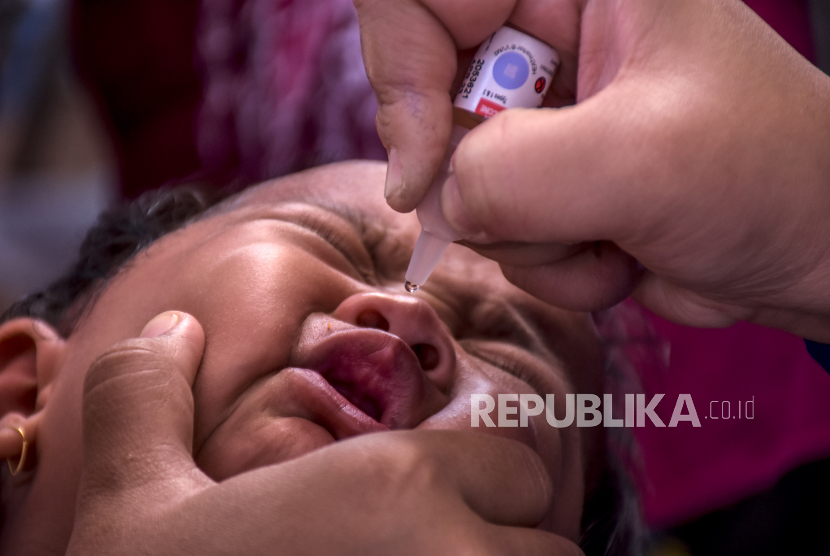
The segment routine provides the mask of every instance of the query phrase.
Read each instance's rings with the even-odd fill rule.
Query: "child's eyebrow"
[[[342,217],[350,223],[362,236],[368,228],[369,214],[362,210],[359,210],[352,206],[337,202],[331,201],[327,199],[319,198],[308,202],[334,213]]]
[[[379,226],[377,216],[357,207],[318,196],[305,202],[331,212],[341,217],[351,224],[363,242],[365,247],[371,258],[373,267],[378,270],[382,267],[377,248],[389,234],[386,226]]]

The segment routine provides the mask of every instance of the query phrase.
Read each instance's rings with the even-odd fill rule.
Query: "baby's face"
[[[350,163],[329,166],[264,184],[236,199],[231,207],[167,236],[133,259],[110,283],[68,340],[68,349],[39,433],[45,458],[60,459],[65,473],[77,474],[80,446],[80,405],[83,377],[93,358],[115,342],[137,336],[149,319],[166,310],[186,311],[200,320],[206,335],[206,351],[193,387],[195,404],[194,457],[202,469],[217,481],[260,466],[286,461],[350,436],[396,429],[458,429],[513,438],[534,448],[546,463],[554,484],[555,500],[544,527],[573,538],[578,532],[584,490],[586,459],[599,454],[598,429],[553,429],[540,414],[527,428],[471,428],[471,394],[555,394],[560,401],[566,392],[598,392],[602,386],[598,343],[588,316],[552,309],[506,283],[496,265],[454,244],[426,285],[414,295],[403,290],[403,274],[420,227],[414,215],[398,215],[385,205],[382,194],[385,166],[373,163]]]

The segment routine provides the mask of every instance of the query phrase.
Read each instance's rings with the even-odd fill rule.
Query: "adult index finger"
[[[378,98],[379,106],[377,117],[378,132],[389,153],[386,196],[391,207],[402,212],[412,211],[421,199],[434,178],[449,142],[452,120],[450,91],[457,72],[457,50],[476,46],[505,22],[514,6],[514,0],[354,0],[360,23],[361,43],[367,74]]]
[[[643,128],[635,108],[623,113],[604,97],[617,95],[609,88],[579,105],[557,109],[514,109],[498,114],[469,133],[457,148],[453,161],[454,173],[444,186],[441,203],[446,220],[469,242],[483,244],[499,242],[552,243],[569,245],[600,240],[625,240],[644,222],[643,199],[648,197],[654,210],[659,210],[659,190],[653,191],[665,164],[660,149],[645,150],[636,134]]]

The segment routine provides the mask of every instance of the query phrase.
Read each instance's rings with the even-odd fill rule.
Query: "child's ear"
[[[53,384],[66,348],[65,340],[48,324],[29,318],[17,318],[0,325],[0,460],[19,456],[21,448],[21,436],[15,429],[22,428],[28,442],[33,442],[37,435],[37,426],[42,410],[48,402]]]

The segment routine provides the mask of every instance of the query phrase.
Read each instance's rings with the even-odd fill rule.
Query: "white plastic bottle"
[[[414,292],[424,284],[440,260],[449,243],[460,239],[444,219],[440,205],[441,189],[448,176],[449,162],[459,142],[470,129],[502,110],[514,107],[535,108],[541,105],[559,63],[558,53],[550,46],[514,28],[502,27],[479,47],[454,101],[452,136],[437,177],[416,209],[422,229],[405,277],[407,291]]]

